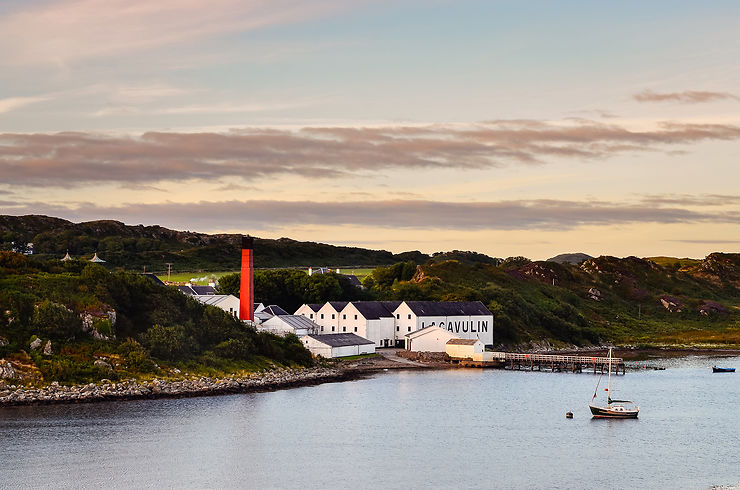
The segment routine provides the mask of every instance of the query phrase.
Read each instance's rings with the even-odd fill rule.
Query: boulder
[[[52,353],[52,345],[51,340],[48,340],[44,347],[43,352],[44,355],[51,355]]]
[[[0,379],[8,379],[16,377],[16,373],[12,365],[8,362],[4,360],[0,360]]]
[[[35,350],[39,349],[42,345],[43,342],[42,341],[40,338],[36,338],[35,340],[30,343],[30,348],[31,350]]]

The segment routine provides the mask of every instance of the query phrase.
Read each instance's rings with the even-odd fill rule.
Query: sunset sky
[[[401,251],[474,250],[498,257],[521,255],[540,260],[564,252],[616,255],[702,257],[713,251],[740,252],[740,2],[734,1],[456,1],[48,0],[3,0],[0,9],[0,214],[44,214],[79,221],[106,219],[209,233],[230,232]]]

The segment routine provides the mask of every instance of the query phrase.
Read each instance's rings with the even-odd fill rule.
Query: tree
[[[42,337],[48,337],[54,340],[61,341],[66,341],[81,332],[81,320],[79,316],[64,306],[45,299],[35,310],[32,323],[35,332]]]

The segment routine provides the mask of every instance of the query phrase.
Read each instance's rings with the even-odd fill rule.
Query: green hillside
[[[237,271],[240,266],[241,235],[231,234],[212,235],[201,233],[171,230],[160,226],[126,225],[117,221],[106,220],[77,223],[46,216],[16,216],[0,215],[0,250],[12,250],[16,244],[34,243],[34,254],[42,259],[62,258],[68,251],[72,257],[90,259],[95,252],[111,266],[130,270],[166,273],[169,262],[174,272],[186,272]],[[300,242],[285,237],[277,240],[256,238],[254,242],[254,265],[258,268],[271,268],[321,266],[339,267],[388,265],[401,261],[412,260],[422,263],[430,257],[417,251],[394,255],[389,251],[337,246],[311,242]]]

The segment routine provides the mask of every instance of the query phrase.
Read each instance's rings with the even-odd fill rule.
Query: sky
[[[5,0],[0,3],[0,151],[0,215],[45,214],[78,222],[103,219],[209,233],[237,233],[400,251],[472,250],[498,257],[520,256],[543,260],[560,253],[583,252],[591,255],[703,257],[712,252],[740,252],[740,3],[734,1],[607,1],[285,0]]]

